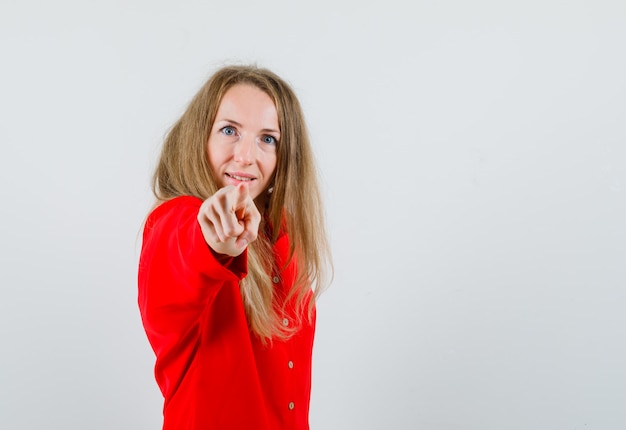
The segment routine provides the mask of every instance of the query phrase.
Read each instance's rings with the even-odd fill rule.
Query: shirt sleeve
[[[180,197],[164,203],[153,211],[146,221],[139,264],[138,277],[139,294],[138,299],[143,323],[150,342],[156,354],[176,350],[175,342],[186,334],[191,334],[205,310],[210,307],[212,301],[222,287],[232,288],[247,275],[247,249],[239,256],[219,262],[204,239],[196,217],[202,201],[192,197]]]

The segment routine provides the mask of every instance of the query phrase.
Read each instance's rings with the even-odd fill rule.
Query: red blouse
[[[149,216],[145,224],[138,274],[138,301],[144,327],[149,341],[156,355],[155,377],[164,397],[164,430],[219,429],[253,429],[258,430],[307,429],[311,383],[311,360],[315,325],[306,323],[287,341],[275,340],[266,346],[249,330],[238,283],[247,275],[247,251],[223,263],[218,262],[204,239],[196,217],[202,201],[194,197],[179,197],[159,205]],[[272,275],[278,292],[285,293],[295,279],[295,265],[291,262],[283,271]],[[288,236],[281,235],[274,247],[277,267],[281,267],[289,250]],[[289,325],[295,322],[292,311],[284,317],[283,324]]]

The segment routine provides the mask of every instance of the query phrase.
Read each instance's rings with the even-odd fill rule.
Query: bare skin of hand
[[[204,201],[200,208],[197,218],[205,240],[215,253],[233,257],[239,255],[246,249],[247,245],[257,238],[261,216],[249,193],[247,185],[242,183],[236,186],[230,185],[220,189],[215,194]]]

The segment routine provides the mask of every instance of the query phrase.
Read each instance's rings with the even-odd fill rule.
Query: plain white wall
[[[161,397],[152,376],[153,356],[143,333],[136,304],[136,267],[141,222],[151,203],[149,179],[164,134],[208,75],[223,62],[254,62],[273,69],[293,84],[305,108],[322,176],[336,266],[335,282],[320,302],[314,361],[311,425],[316,430],[353,429],[626,429],[626,126],[626,2],[605,0],[355,2],[223,1],[3,1],[0,5],[0,194],[2,206],[0,228],[0,427],[8,429],[158,429],[161,423]]]

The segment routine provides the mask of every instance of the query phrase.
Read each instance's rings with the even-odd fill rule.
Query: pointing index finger
[[[235,191],[236,200],[233,205],[233,210],[237,216],[238,219],[242,219],[244,217],[247,204],[247,201],[249,197],[249,193],[247,184],[241,183],[236,186]]]

